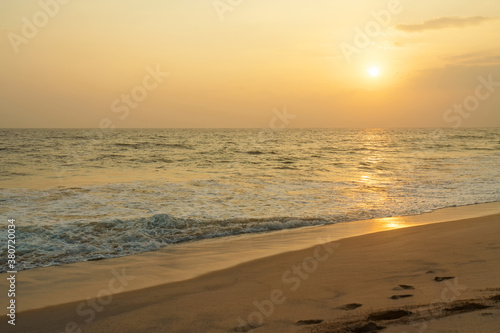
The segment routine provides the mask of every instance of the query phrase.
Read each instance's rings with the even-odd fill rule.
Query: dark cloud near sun
[[[428,20],[422,22],[417,24],[399,24],[395,26],[395,29],[405,32],[410,33],[420,32],[430,30],[436,30],[454,27],[462,27],[478,25],[483,23],[489,21],[496,19],[497,18],[491,17],[478,16],[464,17],[450,16],[448,17],[441,17]]]

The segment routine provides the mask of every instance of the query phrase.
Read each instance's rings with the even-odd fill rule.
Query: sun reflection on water
[[[384,230],[388,230],[402,228],[408,226],[408,222],[407,224],[401,217],[386,217],[388,218],[383,218],[379,219],[381,223],[380,228]]]

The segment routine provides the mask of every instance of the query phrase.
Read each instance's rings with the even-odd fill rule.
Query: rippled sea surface
[[[0,209],[3,217],[17,219],[17,251],[20,269],[126,255],[153,250],[174,243],[246,233],[261,232],[306,226],[345,222],[370,218],[424,213],[438,208],[496,201],[500,201],[500,129],[313,129],[280,131],[252,129],[121,129],[105,131],[79,129],[2,129],[0,133]],[[5,240],[7,228],[1,228],[0,237]]]

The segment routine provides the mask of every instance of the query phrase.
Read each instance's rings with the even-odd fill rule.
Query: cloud
[[[476,52],[472,53],[468,53],[450,56],[441,57],[450,64],[461,65],[492,65],[496,64],[496,65],[500,64],[500,56],[498,53],[486,52]]]
[[[464,17],[448,16],[450,17],[441,17],[428,20],[422,22],[417,24],[400,24],[395,26],[395,29],[409,33],[420,32],[428,30],[436,30],[448,28],[453,27],[461,27],[477,25],[481,24],[481,23],[495,19],[496,18],[480,16]]]

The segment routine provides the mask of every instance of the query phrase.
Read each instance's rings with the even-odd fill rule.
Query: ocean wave
[[[41,225],[34,222],[26,222],[19,227],[17,252],[17,270],[23,270],[86,261],[90,261],[130,255],[157,250],[163,247],[178,243],[244,234],[267,232],[310,226],[314,226],[384,217],[419,214],[439,208],[459,206],[451,202],[446,205],[440,206],[429,205],[418,207],[411,207],[395,212],[388,209],[377,209],[369,208],[352,211],[348,214],[323,217],[275,217],[253,218],[210,219],[181,218],[166,213],[130,219],[108,219],[89,221],[80,220],[68,223],[46,224]],[[6,258],[0,258],[0,273],[6,271]],[[489,202],[472,198],[464,198],[471,204]],[[0,230],[0,238],[7,238],[6,230]],[[373,193],[378,193],[385,188],[372,187]],[[6,251],[5,244],[0,247],[2,252]]]
[[[22,231],[18,235],[19,245],[17,249],[18,269],[23,270],[38,267],[64,264],[76,262],[124,256],[143,252],[157,250],[167,245],[189,241],[251,233],[273,231],[308,226],[328,224],[335,221],[318,218],[304,218],[283,217],[256,219],[231,219],[202,221],[194,219],[177,218],[169,214],[157,214],[150,217],[126,220],[118,219],[89,222],[74,222],[65,224],[45,225],[28,224],[22,227]],[[5,265],[1,265],[0,272],[5,272]],[[340,217],[337,222],[346,219]]]
[[[173,148],[186,149],[191,150],[194,148],[190,145],[182,144],[175,144],[161,143],[157,143],[156,146],[165,147]]]
[[[33,174],[25,172],[21,172],[5,171],[7,172],[3,172],[2,176],[6,177],[23,176],[28,176]]]
[[[149,147],[164,147],[171,148],[186,149],[190,150],[194,149],[193,146],[185,144],[177,143],[173,143],[151,142],[144,142],[126,143],[121,142],[113,144],[116,145],[114,146],[121,147],[132,148],[137,149]]]

